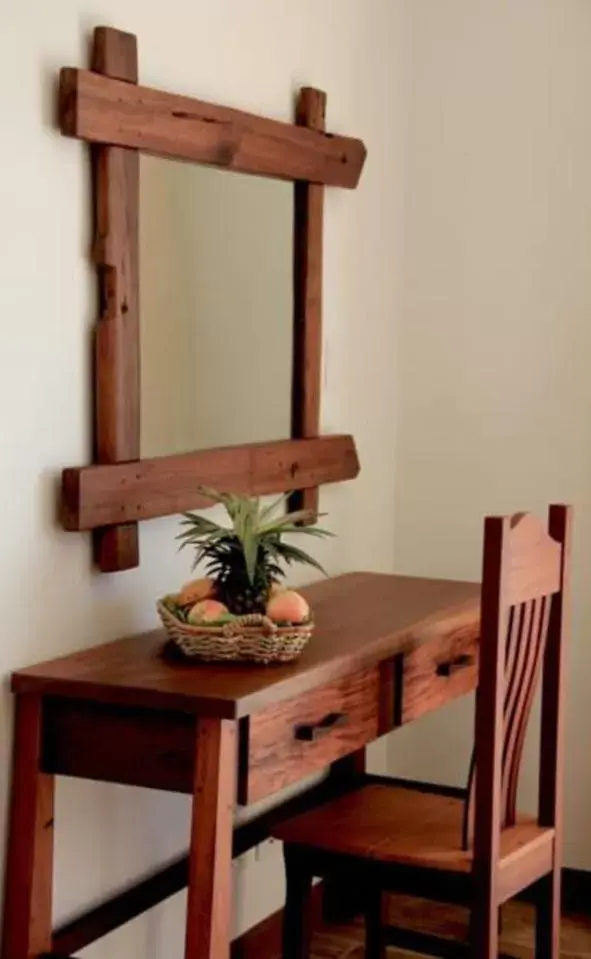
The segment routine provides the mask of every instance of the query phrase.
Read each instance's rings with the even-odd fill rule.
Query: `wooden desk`
[[[348,788],[365,770],[364,747],[382,735],[474,688],[477,672],[479,586],[473,584],[356,572],[319,583],[304,590],[315,611],[317,630],[308,648],[295,665],[260,667],[180,664],[162,656],[162,631],[124,639],[18,672],[12,679],[16,699],[16,724],[2,958],[17,959],[71,955],[188,883],[186,959],[225,959],[229,954],[231,859],[267,838],[270,823]],[[189,793],[194,797],[189,857],[52,934],[53,792],[55,774]],[[328,780],[242,826],[234,828],[234,803],[250,804],[329,766]]]

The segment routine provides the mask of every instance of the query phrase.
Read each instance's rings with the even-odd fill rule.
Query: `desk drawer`
[[[447,702],[467,693],[476,687],[478,668],[478,642],[477,627],[473,624],[467,627],[452,630],[447,634],[427,641],[398,660],[395,672],[395,695],[396,725],[403,724],[441,707]]]
[[[380,673],[378,668],[363,670],[284,702],[277,704],[249,717],[242,729],[239,799],[244,804],[255,802],[325,767],[332,762],[376,739],[378,735],[380,712]]]

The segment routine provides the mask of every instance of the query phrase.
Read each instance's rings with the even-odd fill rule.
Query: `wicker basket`
[[[192,625],[180,621],[168,607],[163,599],[157,602],[158,613],[170,640],[188,657],[208,661],[246,661],[264,663],[285,663],[297,659],[312,636],[314,623],[279,627],[264,615],[254,614],[246,615],[222,626]]]

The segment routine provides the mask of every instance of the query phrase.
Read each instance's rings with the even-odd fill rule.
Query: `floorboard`
[[[394,924],[450,938],[464,938],[466,932],[467,912],[463,909],[400,896],[390,898],[390,920]],[[501,951],[518,959],[533,959],[533,929],[534,909],[528,903],[514,902],[504,906]],[[363,928],[359,922],[347,927],[324,926],[318,929],[314,937],[313,948],[313,959],[363,959]],[[591,918],[570,916],[563,919],[561,955],[562,959],[591,959]],[[416,959],[416,954],[390,948],[387,959]],[[264,959],[281,959],[278,953]]]

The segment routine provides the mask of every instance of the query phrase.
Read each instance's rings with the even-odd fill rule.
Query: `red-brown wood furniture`
[[[69,956],[188,884],[186,959],[227,959],[229,952],[231,860],[265,839],[275,823],[349,789],[364,768],[364,746],[391,730],[475,688],[477,671],[480,587],[476,584],[359,573],[322,581],[304,591],[316,613],[317,631],[299,661],[286,666],[188,665],[163,656],[164,635],[161,631],[124,639],[18,672],[12,680],[17,706],[1,959],[38,959],[42,956]],[[188,793],[194,798],[189,857],[171,865],[58,930],[52,931],[53,804],[55,775],[71,776]],[[327,780],[244,825],[234,827],[233,806],[256,801],[323,769],[331,769]]]
[[[563,677],[570,557],[570,509],[560,506],[550,507],[548,528],[528,514],[487,519],[485,527],[481,611],[481,634],[473,770],[465,796],[437,787],[387,780],[365,784],[275,827],[272,834],[284,841],[287,883],[284,931],[284,959],[307,959],[310,950],[307,914],[313,876],[337,876],[368,892],[366,957],[384,959],[386,942],[440,956],[469,954],[480,959],[497,959],[500,906],[517,893],[538,881],[536,958],[559,959],[560,888],[562,837]],[[464,949],[428,936],[387,929],[382,922],[382,892],[394,889],[466,901],[471,911],[470,941]],[[516,809],[519,769],[529,716],[538,681],[543,673],[539,805],[536,817],[519,816]]]
[[[361,140],[325,131],[326,93],[308,86],[299,90],[294,123],[286,123],[225,106],[138,85],[138,49],[135,35],[107,27],[94,30],[91,70],[64,67],[60,76],[59,120],[62,133],[91,144],[95,233],[93,260],[98,273],[100,314],[95,337],[94,389],[96,446],[93,465],[63,470],[61,516],[65,530],[93,530],[96,564],[103,573],[129,569],[139,564],[138,521],[208,505],[198,486],[254,495],[277,492],[294,492],[295,505],[317,511],[319,485],[355,478],[360,468],[352,435],[321,436],[323,207],[325,187],[356,188],[367,154]],[[143,459],[140,450],[140,373],[139,182],[141,153],[215,166],[221,169],[294,181],[293,351],[291,432],[285,439]]]

